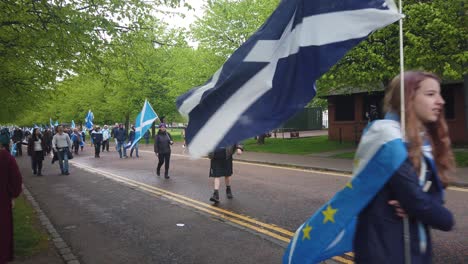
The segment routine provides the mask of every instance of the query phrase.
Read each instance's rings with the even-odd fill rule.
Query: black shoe
[[[33,171],[33,175],[37,175],[37,172],[35,171]]]
[[[233,197],[232,192],[230,187],[227,187],[226,190],[226,194],[228,199],[232,199]]]
[[[209,200],[215,203],[216,204],[220,203],[219,202],[219,193],[218,191],[214,191],[213,195],[212,196]]]
[[[36,175],[39,176],[43,176],[41,172],[40,172]]]
[[[65,172],[64,175],[69,175],[69,172]]]
[[[156,172],[157,176],[160,176],[160,170],[157,170]]]
[[[166,172],[164,177],[166,178],[164,179],[169,179],[170,178],[168,174]]]

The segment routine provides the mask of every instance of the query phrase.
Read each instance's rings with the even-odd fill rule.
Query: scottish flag
[[[195,156],[204,155],[217,147],[226,146],[277,128],[301,109],[305,107],[316,94],[315,81],[328,70],[353,47],[374,31],[396,21],[401,17],[392,0],[283,0],[275,11],[260,29],[238,49],[231,56],[206,84],[191,90],[177,99],[178,111],[190,118],[186,133],[186,138],[191,154]]]
[[[135,138],[129,147],[129,148],[133,148],[133,147],[143,136],[146,132],[151,126],[154,121],[158,118],[158,116],[150,104],[146,99],[142,110],[138,115],[135,121]]]
[[[324,205],[309,219],[298,228],[283,257],[283,263],[292,263],[301,264],[316,263],[347,252],[352,251],[353,239],[358,215],[380,190],[407,158],[407,150],[401,136],[399,121],[391,120],[379,120],[372,123],[362,138],[355,157],[353,172],[354,177],[329,201]]]
[[[54,124],[55,127],[59,126],[59,121],[57,119],[55,122],[55,126]]]
[[[94,116],[90,109],[85,119],[85,124],[88,129],[88,130],[92,128],[93,128],[93,124]]]
[[[72,120],[71,123],[70,127],[73,129],[75,129],[76,128],[74,120]]]
[[[54,126],[54,125],[51,118],[50,117],[49,124],[52,129]]]

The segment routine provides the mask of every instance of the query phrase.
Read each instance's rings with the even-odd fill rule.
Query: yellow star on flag
[[[329,204],[327,208],[327,209],[321,212],[325,216],[323,222],[324,224],[330,221],[334,223],[335,223],[334,216],[338,210],[339,209],[333,209]]]
[[[303,235],[302,241],[303,240],[307,238],[309,241],[310,239],[310,232],[312,229],[312,227],[307,224],[306,227],[305,227],[302,229]]]
[[[353,188],[352,183],[350,180],[346,185],[346,187],[352,189]]]

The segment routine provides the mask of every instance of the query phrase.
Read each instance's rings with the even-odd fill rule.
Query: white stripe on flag
[[[214,149],[225,135],[232,127],[237,122],[249,123],[251,121],[246,118],[242,119],[241,116],[252,104],[272,87],[272,82],[278,60],[283,57],[296,53],[298,51],[297,47],[302,44],[299,39],[293,38],[290,34],[296,35],[298,33],[290,31],[294,17],[292,18],[280,39],[276,40],[277,44],[264,46],[259,41],[256,45],[260,48],[267,49],[277,45],[277,48],[269,51],[270,52],[256,58],[271,62],[257,74],[248,81],[235,93],[218,109],[198,132],[191,141],[189,148],[191,155],[195,157],[199,157]],[[349,24],[348,31],[346,35],[349,39],[353,39],[365,36],[371,33],[372,29],[383,27],[400,16],[395,10],[388,10],[366,9],[366,13],[361,10],[349,11],[345,12],[343,17],[338,16],[342,11],[331,16],[322,16],[325,18],[342,21],[341,24],[330,21],[321,20],[320,26],[323,27],[320,31],[329,34],[345,24]],[[300,34],[304,35],[310,35],[309,28],[297,25],[294,31],[298,30],[307,31]],[[326,39],[333,42],[325,43],[325,39],[320,42],[324,44],[334,43],[334,41],[345,41],[340,37]],[[371,20],[374,26],[371,28],[367,20]],[[343,19],[351,19],[351,22]],[[266,60],[269,56],[272,60]]]

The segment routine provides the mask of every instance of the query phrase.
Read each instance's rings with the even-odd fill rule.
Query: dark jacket
[[[219,148],[212,152],[207,155],[210,159],[210,172],[209,176],[214,177],[231,176],[233,173],[233,156],[238,148],[242,150],[242,145],[237,144],[223,148]]]
[[[118,142],[123,142],[127,139],[127,135],[124,128],[121,128],[117,129],[114,133],[114,138],[116,138]]]
[[[132,142],[132,144],[135,139],[135,131],[131,130],[129,134],[129,137],[128,142]]]
[[[154,150],[155,153],[165,154],[167,153],[171,153],[171,147],[172,143],[171,142],[173,141],[171,136],[170,133],[166,132],[161,132],[159,130],[155,137]]]
[[[18,129],[14,130],[12,139],[14,143],[19,142],[23,140],[24,134],[22,130]]]
[[[374,263],[385,264],[404,263],[403,219],[397,216],[394,207],[387,204],[389,200],[398,200],[401,206],[409,216],[410,224],[410,237],[412,264],[425,263],[431,263],[432,248],[429,227],[445,231],[451,230],[454,224],[453,214],[443,206],[443,188],[434,168],[428,164],[426,177],[427,181],[433,181],[430,188],[426,194],[419,185],[418,176],[410,161],[407,159],[381,190],[359,215],[354,240],[355,263]],[[420,252],[419,245],[418,221],[424,224],[427,237],[427,249],[425,254]]]
[[[91,136],[93,140],[94,144],[101,144],[103,140],[103,136],[101,131],[96,131],[94,130],[91,135]]]

